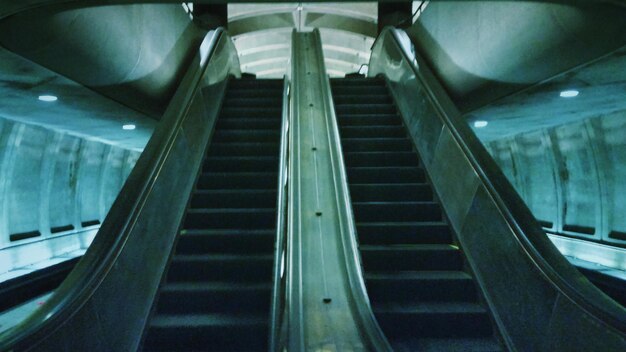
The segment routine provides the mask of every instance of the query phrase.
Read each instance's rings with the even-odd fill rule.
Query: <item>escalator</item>
[[[230,81],[210,146],[189,205],[172,260],[158,296],[145,341],[143,350],[226,350],[266,350],[268,345],[270,302],[272,287],[273,251],[274,247],[283,89],[283,80],[238,79]]]
[[[466,267],[462,253],[439,205],[433,196],[433,191],[420,164],[419,159],[383,79],[347,78],[331,80],[332,89],[359,243],[366,285],[374,313],[384,333],[396,351],[497,351],[502,350],[495,337],[489,313],[480,301],[477,286]]]

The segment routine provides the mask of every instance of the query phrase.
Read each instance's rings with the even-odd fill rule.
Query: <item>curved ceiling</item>
[[[264,4],[228,4],[228,28],[239,54],[242,71],[256,74],[259,77],[281,77],[286,74],[289,66],[291,47],[291,33],[293,29],[300,31],[310,31],[319,27],[322,38],[325,60],[328,73],[332,76],[342,76],[348,73],[357,71],[369,61],[370,49],[377,34],[377,3],[286,3]]]

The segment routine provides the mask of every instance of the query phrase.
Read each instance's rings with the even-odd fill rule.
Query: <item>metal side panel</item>
[[[421,57],[415,54],[410,41],[402,31],[389,28],[382,33],[374,46],[369,71],[370,76],[385,75],[400,111],[450,223],[454,228],[461,247],[484,295],[507,348],[516,351],[588,350],[621,351],[626,348],[626,312],[623,307],[607,297],[570,265],[552,244],[526,206],[464,121]]]
[[[345,175],[338,167],[342,161],[330,94],[330,88],[324,64],[319,30],[308,33],[293,33],[292,78],[293,82],[291,108],[293,115],[290,164],[289,207],[290,228],[289,233],[287,300],[289,331],[288,349],[293,351],[316,350],[390,350],[385,345],[386,341],[378,342],[380,337],[372,336],[371,321],[361,312],[362,304],[369,304],[364,296],[358,297],[358,279],[353,278],[358,271],[358,256],[348,257],[345,240],[355,235],[347,226],[351,218],[349,203],[345,201],[346,190]]]
[[[0,350],[29,350],[52,351],[86,350],[93,351],[128,351],[137,350],[147,318],[177,235],[180,224],[220,107],[227,76],[239,74],[238,59],[228,36],[220,29],[207,35],[157,129],[112,207],[92,245],[75,269],[53,295],[38,311],[15,328],[0,335]]]

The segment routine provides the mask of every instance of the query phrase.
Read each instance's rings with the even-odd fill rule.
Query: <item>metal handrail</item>
[[[281,350],[281,330],[283,323],[282,317],[284,312],[286,278],[284,274],[287,246],[287,242],[286,238],[288,229],[287,206],[288,201],[287,192],[288,179],[289,139],[290,113],[289,109],[290,87],[289,79],[285,76],[284,80],[282,112],[281,135],[279,165],[279,177],[278,186],[276,232],[274,260],[273,277],[273,285],[270,320],[269,351],[277,351]]]
[[[455,141],[460,147],[500,212],[528,257],[559,293],[593,316],[619,331],[626,331],[626,316],[617,304],[605,297],[593,287],[581,284],[580,275],[553,246],[522,199],[469,127],[461,118],[453,103],[428,69],[422,59],[402,45],[401,30],[387,26],[377,40],[383,38],[386,32],[390,32],[405,61],[409,64],[414,74],[427,94],[444,126],[448,128]]]
[[[30,317],[14,328],[0,335],[0,350],[22,349],[39,344],[56,333],[59,339],[69,336],[67,332],[59,331],[68,320],[76,318],[76,314],[94,297],[103,283],[118,265],[120,259],[128,259],[121,254],[131,240],[131,235],[135,235],[142,226],[140,216],[147,217],[143,209],[148,208],[148,200],[154,201],[152,194],[162,183],[159,176],[165,171],[166,162],[170,162],[171,153],[178,147],[176,143],[181,139],[186,139],[183,127],[192,118],[194,98],[206,83],[209,64],[222,40],[229,40],[222,28],[207,33],[199,48],[199,55],[195,58],[165,112],[164,116],[111,208],[92,244],[76,268],[43,306]],[[193,147],[200,150],[194,154],[200,163],[205,148],[198,145]],[[163,236],[176,236],[175,232]]]
[[[331,165],[334,177],[334,185],[337,196],[336,200],[340,225],[343,235],[341,239],[350,287],[354,305],[357,310],[371,346],[376,351],[392,351],[391,346],[381,329],[373,313],[364,281],[356,229],[347,179],[345,163],[341,146],[341,142],[330,82],[329,75],[319,75],[324,94],[323,105],[324,105],[327,129],[331,132],[328,136],[330,151]],[[317,62],[320,62],[319,72],[327,72],[321,50]],[[314,32],[319,38],[319,29],[315,28]]]

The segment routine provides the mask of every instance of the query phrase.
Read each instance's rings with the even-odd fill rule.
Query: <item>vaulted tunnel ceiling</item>
[[[240,57],[242,71],[254,73],[259,77],[280,77],[286,74],[290,59],[291,33],[293,29],[300,31],[310,31],[316,28],[320,28],[328,73],[333,76],[342,76],[348,73],[357,71],[369,61],[370,49],[377,34],[377,3],[287,3],[265,4],[232,4],[228,6],[228,31],[232,35]]]

